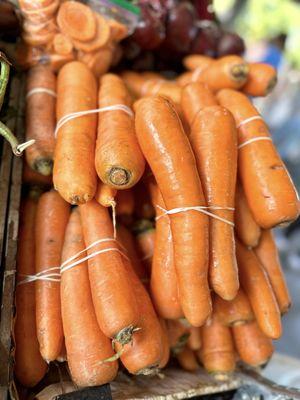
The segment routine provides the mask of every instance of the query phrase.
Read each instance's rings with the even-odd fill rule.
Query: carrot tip
[[[118,332],[113,339],[113,345],[114,347],[114,343],[117,342],[121,344],[123,346],[131,342],[132,340],[133,333],[138,331],[142,329],[141,328],[131,325],[127,327]]]
[[[247,78],[249,71],[249,66],[246,64],[237,64],[232,67],[230,72],[232,77],[235,81],[243,81]]]
[[[135,375],[143,375],[152,376],[159,375],[160,373],[160,369],[159,369],[157,364],[154,365],[149,367],[147,367],[142,369],[138,371]]]
[[[130,180],[131,175],[130,172],[120,167],[113,167],[109,172],[109,181],[114,185],[118,186],[122,186],[127,185]]]
[[[267,86],[266,91],[266,95],[270,93],[273,90],[277,83],[277,76],[274,76],[270,81],[268,85]]]
[[[49,159],[38,159],[34,164],[34,169],[41,174],[45,176],[48,176],[52,174],[53,164],[53,160]]]

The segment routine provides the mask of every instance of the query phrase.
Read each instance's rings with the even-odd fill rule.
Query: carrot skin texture
[[[277,81],[277,74],[276,69],[272,66],[268,64],[262,63],[249,63],[249,72],[247,81],[245,85],[243,86],[242,91],[246,94],[250,96],[265,96],[269,94],[273,90],[276,85]]]
[[[285,279],[284,274],[281,267],[277,248],[271,230],[263,230],[260,241],[258,245],[255,249],[255,253],[262,264],[267,273],[273,289],[281,314],[286,313],[289,309],[291,305],[291,299]]]
[[[297,192],[285,167],[272,141],[268,140],[263,140],[250,143],[239,149],[239,173],[241,180],[249,206],[257,223],[265,229],[269,229],[277,225],[288,223],[296,219],[299,213],[298,198]],[[235,119],[237,126],[242,122],[251,117],[259,117],[259,113],[251,103],[247,96],[242,93],[227,89],[220,91],[217,95],[218,101],[232,113]],[[238,138],[239,145],[245,144],[248,140],[259,137],[271,137],[267,126],[263,120],[257,119],[249,122],[238,129]]]
[[[253,251],[247,248],[237,240],[236,244],[237,248],[237,258],[239,270],[239,274],[241,285],[249,300],[255,316],[260,328],[264,333],[267,336],[273,339],[278,339],[281,335],[282,329],[281,324],[280,313],[276,299],[270,282],[268,276],[261,263]]]
[[[136,298],[131,286],[131,280],[125,267],[124,258],[116,251],[109,251],[98,255],[88,260],[88,270],[91,287],[91,291],[98,323],[100,328],[107,337],[114,338],[125,328],[132,326],[137,328],[140,315],[136,306]],[[87,247],[98,240],[108,238],[113,238],[113,226],[107,208],[100,205],[94,200],[79,206],[83,230],[84,240]],[[107,248],[117,247],[117,245],[112,241],[107,243],[101,243],[86,251],[89,254]]]
[[[176,357],[181,367],[182,368],[187,371],[193,372],[199,369],[199,365],[197,361],[197,359],[194,353],[191,349],[186,346],[180,353],[178,353]]]
[[[134,119],[122,110],[115,110],[102,113],[99,118],[95,160],[96,169],[98,176],[104,183],[117,189],[126,189],[131,187],[137,183],[143,174],[145,166],[145,161],[136,138],[134,123]],[[103,107],[112,106],[116,104],[122,104],[130,108],[132,104],[130,95],[122,79],[116,75],[112,74],[106,74],[101,78],[99,94],[99,107]]]
[[[201,333],[201,328],[195,327],[190,327],[189,329],[190,335],[188,339],[187,345],[189,348],[190,349],[194,351],[200,350],[202,346]]]
[[[64,201],[58,193],[52,190],[43,194],[39,200],[37,210],[35,231],[36,251],[36,274],[48,269],[60,266],[63,243],[66,226],[69,218],[70,208],[68,203]],[[47,362],[55,360],[59,355],[63,342],[63,331],[61,315],[60,282],[38,280],[35,284],[36,312],[37,335],[40,347],[41,354]],[[45,274],[58,273],[60,269],[47,272]]]
[[[261,229],[255,220],[252,213],[250,209],[241,184],[237,181],[235,204],[235,227],[236,233],[239,239],[247,246],[252,248],[258,245],[261,234]]]
[[[105,207],[115,207],[116,202],[115,201],[115,197],[117,193],[117,190],[99,181],[97,186],[97,190],[95,196],[96,201],[101,205]]]
[[[26,140],[34,139],[35,143],[26,149],[25,153],[27,162],[32,169],[46,176],[51,175],[52,171],[55,142],[54,134],[56,117],[55,112],[56,101],[55,96],[43,92],[31,94],[26,100]],[[56,79],[55,75],[48,66],[39,65],[30,69],[27,78],[27,93],[34,89],[41,88],[52,91],[55,95],[56,91]]]
[[[235,191],[237,168],[237,134],[233,117],[225,108],[217,105],[202,109],[196,116],[193,123],[190,136],[190,140],[196,159],[198,170],[202,184],[207,204],[209,207],[223,207],[234,208]],[[234,227],[225,222],[220,221],[213,217],[210,217],[210,241],[209,245],[210,251],[210,260],[209,273],[211,286],[216,293],[226,300],[234,299],[239,287],[238,273],[235,252]],[[210,212],[233,223],[234,215],[233,210],[214,210],[211,208]]]
[[[147,160],[155,177],[165,203],[168,210],[179,207],[200,206],[206,205],[193,153],[180,121],[172,105],[166,98],[156,96],[142,99],[136,106],[136,130],[139,142]],[[201,326],[211,312],[211,302],[207,279],[208,265],[208,218],[202,213],[193,210],[170,215],[172,235],[173,236],[175,265],[178,281],[180,302],[184,313],[189,322],[195,326]],[[172,132],[172,139],[170,140],[169,132]]]
[[[162,318],[159,318],[159,320],[161,327],[161,331],[162,345],[163,347],[161,360],[159,366],[160,369],[165,367],[167,364],[170,358],[170,347],[168,333],[166,321]]]
[[[23,386],[32,387],[36,385],[44,376],[47,370],[47,364],[43,359],[39,351],[39,344],[37,339],[35,309],[35,282],[21,284],[17,285],[15,301],[16,307],[16,318],[14,326],[15,358],[14,372],[18,380]],[[23,281],[25,275],[35,275],[35,254],[34,230],[36,211],[36,203],[30,199],[26,199],[23,204],[21,211],[21,220],[20,224],[17,260],[18,282]]]
[[[84,262],[62,273],[61,283],[62,316],[68,363],[71,372],[72,380],[79,386],[90,386],[101,385],[114,379],[117,373],[118,365],[117,361],[102,363],[102,361],[113,355],[113,351],[111,342],[103,333],[98,326],[91,294],[87,263]],[[71,214],[69,222],[66,231],[62,257],[63,262],[85,248],[80,220],[80,216],[78,210],[74,210]]]
[[[213,58],[201,55],[192,54],[185,57],[184,56],[183,63],[184,65],[188,70],[193,71],[196,69],[201,68],[203,69],[208,67],[214,62]]]
[[[64,199],[72,204],[79,204],[84,203],[92,199],[95,195],[97,184],[96,173],[94,163],[94,157],[96,137],[96,126],[97,114],[92,114],[73,119],[60,128],[57,134],[54,162],[53,178],[54,186],[59,192]],[[75,61],[67,64],[61,69],[58,75],[57,92],[57,120],[59,120],[64,116],[74,112],[90,110],[96,108],[97,83],[91,71],[81,62]]]
[[[260,329],[256,321],[253,321],[246,324],[233,326],[232,331],[236,348],[241,359],[246,363],[252,366],[256,367],[264,365],[270,358],[274,350],[271,339],[266,336]]]

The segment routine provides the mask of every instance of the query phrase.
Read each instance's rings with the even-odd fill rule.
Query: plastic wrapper
[[[39,63],[51,65],[52,69],[56,72],[66,63],[73,60],[79,60],[87,64],[96,76],[100,76],[109,70],[112,65],[116,65],[122,56],[121,48],[118,43],[133,31],[139,16],[139,9],[127,1],[123,0],[108,1],[104,0],[78,1],[72,0],[19,0],[18,2],[22,23],[21,41],[17,44],[17,62],[21,67],[28,68]]]

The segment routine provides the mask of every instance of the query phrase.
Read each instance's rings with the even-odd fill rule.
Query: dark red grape
[[[133,37],[130,37],[122,41],[123,53],[125,58],[129,60],[132,60],[139,56],[140,52],[141,54],[141,49],[139,45],[131,38]]]
[[[137,58],[132,61],[131,65],[131,69],[137,71],[150,71],[154,69],[154,56],[153,52],[149,51],[144,51],[146,52],[142,52]]]
[[[191,53],[200,54],[207,55],[205,56],[215,57],[216,55],[218,44],[220,37],[221,32],[217,25],[213,23],[213,24],[210,23],[206,25],[202,24],[203,28],[199,27],[195,38],[192,44]]]
[[[218,44],[217,53],[218,57],[223,56],[230,54],[241,54],[243,53],[245,49],[245,45],[243,40],[240,36],[235,33],[229,32],[224,32]]]
[[[215,20],[215,14],[213,8],[213,1],[211,0],[193,0],[192,2],[196,10],[198,18],[201,20]]]

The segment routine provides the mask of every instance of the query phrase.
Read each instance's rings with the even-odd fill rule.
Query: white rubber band
[[[41,87],[37,87],[32,89],[26,94],[26,99],[27,99],[34,94],[46,93],[47,94],[51,96],[56,98],[57,96],[56,92],[55,92],[52,90],[45,88]]]
[[[54,136],[56,137],[58,132],[60,128],[68,122],[74,119],[84,116],[92,114],[95,114],[108,111],[123,111],[131,117],[134,117],[134,114],[132,110],[127,106],[123,104],[116,104],[114,105],[100,108],[96,109],[81,111],[68,114],[62,117],[58,122],[55,129]]]
[[[238,146],[238,149],[240,149],[247,145],[257,141],[268,140],[268,141],[272,141],[272,138],[268,137],[256,137],[251,139],[250,139],[243,143]]]
[[[255,115],[257,116],[253,116],[246,119],[239,123],[236,128],[238,129],[244,125],[255,120],[263,120],[263,118],[259,115]]]
[[[17,286],[27,283],[38,281],[61,282],[60,281],[60,267],[52,267],[38,273],[34,275],[19,274],[17,275],[25,278],[17,283]],[[58,271],[57,273],[53,272],[49,273],[51,271]]]
[[[233,222],[228,220],[206,210],[221,210],[234,211],[235,209],[231,207],[210,206],[210,207],[203,206],[181,207],[175,208],[170,210],[166,210],[162,207],[158,205],[155,206],[162,211],[164,211],[162,215],[156,217],[156,221],[157,220],[165,215],[171,215],[183,212],[190,211],[197,211],[221,221],[233,227],[234,227],[234,223]]]

